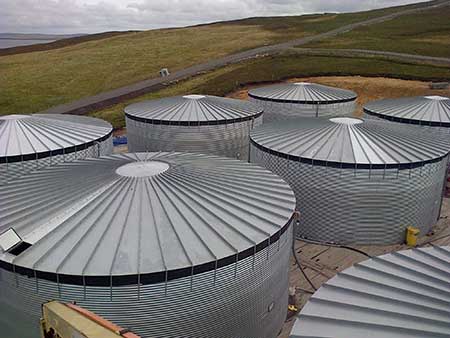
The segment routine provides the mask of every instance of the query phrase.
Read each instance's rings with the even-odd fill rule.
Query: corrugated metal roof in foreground
[[[395,121],[406,123],[410,123],[426,125],[449,127],[450,129],[450,98],[441,96],[421,96],[417,97],[408,97],[393,99],[387,99],[371,102],[365,105],[364,111],[368,114]]]
[[[110,136],[112,132],[112,127],[108,122],[94,118],[70,115],[48,114],[36,114],[32,115],[12,115],[0,116],[0,162],[7,162],[14,161],[27,156],[31,159],[54,155],[70,148],[84,146],[96,141],[100,142]]]
[[[354,91],[347,90],[313,83],[301,82],[296,83],[288,83],[278,84],[256,88],[249,91],[249,96],[257,99],[281,102],[286,102],[308,104],[306,103],[317,104],[328,104],[352,101],[357,99],[357,95]]]
[[[237,122],[249,120],[262,114],[262,109],[247,101],[233,99],[213,96],[199,95],[187,95],[140,102],[130,105],[125,108],[125,113],[127,117],[148,123],[171,124],[187,124],[191,125],[208,124],[221,124]]]
[[[284,122],[267,124],[252,131],[251,136],[251,142],[258,147],[282,157],[287,157],[319,165],[365,165],[375,168],[394,167],[405,165],[419,164],[441,159],[449,153],[450,143],[443,136],[431,135],[420,127],[395,124],[389,122],[342,117],[340,118],[301,118]]]
[[[450,247],[428,247],[397,252],[367,260],[341,272],[322,286],[310,299],[299,315],[292,331],[290,338],[310,337],[325,338],[357,338],[366,337],[389,338],[435,338],[450,337]]]
[[[295,205],[294,193],[283,180],[262,167],[233,159],[189,153],[139,153],[116,155],[61,164],[23,177],[0,190],[0,233],[12,227],[31,247],[15,257],[7,253],[0,255],[1,264],[13,264],[16,272],[22,267],[27,275],[39,271],[48,275],[98,277],[97,283],[111,284],[110,276],[122,276],[152,274],[151,278],[160,282],[168,279],[166,272],[186,270],[188,275],[231,264],[266,247],[288,228]]]

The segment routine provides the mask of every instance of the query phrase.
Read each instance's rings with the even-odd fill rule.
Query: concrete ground
[[[114,146],[113,150],[113,154],[122,153],[127,153],[128,151],[128,145],[125,144],[125,145]]]
[[[297,240],[295,244],[297,255],[308,277],[317,289],[324,283],[341,271],[359,262],[366,260],[366,256],[350,250],[345,249],[305,243]],[[450,198],[444,198],[441,216],[432,233],[426,235],[419,240],[419,246],[436,245],[450,245]],[[291,257],[290,274],[290,286],[297,288],[296,297],[296,304],[299,310],[305,305],[311,295],[300,290],[302,289],[312,291],[311,287],[305,279],[297,266],[293,257]],[[376,256],[391,252],[409,249],[407,245],[404,244],[400,245],[378,246],[352,246],[374,256]],[[288,338],[296,317],[294,313],[290,313],[278,338]]]

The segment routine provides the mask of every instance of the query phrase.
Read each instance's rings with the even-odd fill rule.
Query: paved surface
[[[150,79],[92,96],[83,98],[69,103],[52,107],[40,113],[62,113],[83,114],[118,103],[131,98],[163,88],[172,81],[176,81],[190,77],[202,72],[209,71],[230,64],[235,63],[261,55],[269,55],[278,53],[287,49],[338,35],[352,30],[359,27],[380,23],[401,16],[435,8],[450,5],[450,1],[446,1],[436,4],[429,4],[425,3],[423,7],[406,10],[348,25],[323,33],[286,42],[252,49],[207,62],[174,72],[170,76],[163,78],[156,78]],[[430,57],[421,56],[421,58],[427,59]]]

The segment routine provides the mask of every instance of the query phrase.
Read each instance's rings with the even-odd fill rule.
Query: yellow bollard
[[[294,312],[298,312],[298,308],[294,305],[288,305],[288,310]]]
[[[411,247],[415,247],[417,244],[417,240],[420,233],[420,230],[417,228],[410,226],[408,226],[406,232],[406,244]]]

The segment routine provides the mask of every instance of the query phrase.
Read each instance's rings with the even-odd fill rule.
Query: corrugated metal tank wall
[[[112,134],[109,137],[102,141],[96,142],[92,145],[88,147],[80,146],[80,149],[70,153],[46,157],[39,159],[0,164],[0,185],[6,183],[10,180],[21,176],[32,171],[36,170],[64,162],[68,162],[80,159],[93,158],[111,154],[113,150]]]
[[[139,286],[135,285],[109,288],[101,287],[65,285],[18,275],[0,269],[0,304],[2,316],[11,316],[15,321],[31,316],[35,321],[36,333],[25,337],[19,327],[16,333],[11,333],[8,338],[38,338],[38,324],[41,307],[40,303],[55,299],[68,302],[75,301],[80,305],[124,327],[131,329],[144,338],[162,337],[167,338],[276,338],[285,319],[288,299],[288,276],[290,249],[292,241],[292,226],[281,235],[279,240],[254,255],[227,266],[211,271],[162,283]],[[17,313],[22,313],[21,318],[17,318]]]
[[[206,125],[196,126],[194,124],[190,126],[154,124],[142,122],[126,117],[129,152],[157,151],[181,151],[211,154],[236,158],[248,161],[249,134],[252,129],[262,124],[262,116],[258,117],[247,121],[225,124]]]
[[[395,121],[378,117],[374,115],[365,112],[364,111],[363,116],[364,119],[380,121],[387,121],[391,123],[395,123],[407,125],[420,125],[421,128],[427,128],[432,132],[438,132],[444,135],[449,134],[450,134],[450,129],[449,127],[439,126],[432,126],[425,124],[417,124],[412,121],[409,123],[405,121],[406,122]]]
[[[312,165],[279,157],[263,151],[251,143],[250,152],[250,161],[264,166],[286,180],[294,190],[297,201],[297,208],[301,213],[300,227],[296,230],[296,237],[320,241],[348,244],[387,244],[400,243],[404,241],[406,226],[414,226],[420,228],[422,234],[427,233],[436,222],[439,216],[448,157],[436,162],[412,169],[366,170],[360,169],[356,170]]]
[[[264,123],[293,119],[298,117],[335,116],[351,116],[355,110],[356,106],[355,101],[343,102],[344,103],[324,104],[317,105],[311,104],[307,104],[287,103],[256,99],[256,98],[249,97],[249,101],[250,101],[256,104],[264,110],[264,114],[263,119]]]
[[[428,129],[430,133],[435,133],[435,135],[437,135],[450,138],[450,129],[449,127],[439,126],[432,126],[424,124],[421,124],[420,127],[422,128],[426,128]],[[447,171],[447,175],[445,191],[445,195],[446,197],[450,197],[450,163],[448,163],[449,166]],[[365,119],[383,121],[388,121],[385,119],[381,118],[374,115],[363,112],[363,116]],[[404,124],[408,125],[407,121],[403,122],[395,121],[387,120],[392,123]],[[413,121],[411,121],[411,124],[413,124]]]

